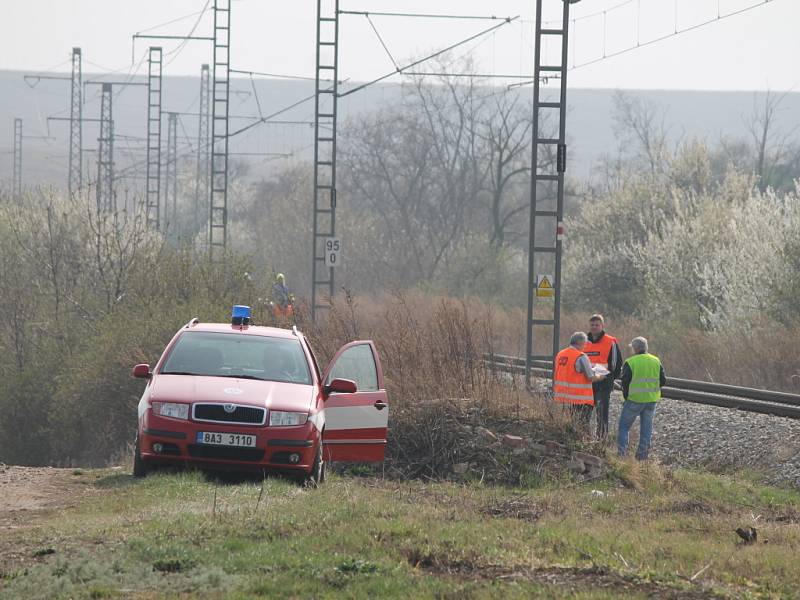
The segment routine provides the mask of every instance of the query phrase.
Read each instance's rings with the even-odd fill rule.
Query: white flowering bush
[[[640,274],[642,285],[641,293],[650,316],[665,318],[675,315],[688,319],[690,325],[699,325],[707,329],[719,329],[728,326],[741,327],[756,317],[781,311],[781,297],[775,293],[791,275],[784,250],[800,232],[798,226],[800,207],[796,191],[779,196],[769,191],[764,193],[753,191],[744,202],[731,203],[711,193],[698,196],[687,195],[681,201],[687,208],[640,243],[629,245],[624,251],[634,270]]]
[[[682,325],[710,330],[741,329],[763,315],[788,323],[797,320],[800,256],[800,199],[797,186],[789,192],[758,191],[752,178],[731,170],[714,183],[709,175],[707,151],[694,142],[670,160],[671,170],[663,176],[633,176],[574,216],[568,224],[569,239],[565,247],[565,300],[569,308],[639,316],[668,323],[670,327]]]

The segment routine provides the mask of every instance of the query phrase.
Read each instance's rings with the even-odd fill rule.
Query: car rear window
[[[174,374],[208,376],[231,377],[277,381],[311,385],[311,378],[306,358],[299,340],[262,336],[214,332],[184,332],[180,336],[160,371],[161,374]]]

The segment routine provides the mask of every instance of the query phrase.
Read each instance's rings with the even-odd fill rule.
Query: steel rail
[[[662,397],[701,404],[710,405],[750,412],[800,419],[800,395],[796,394],[707,382],[668,377],[666,386],[662,387]],[[484,354],[484,363],[502,372],[517,373],[524,373],[525,363],[523,358],[505,355]],[[548,361],[534,361],[533,373],[539,377],[552,378],[552,363]],[[615,387],[619,390],[619,382],[615,380]]]

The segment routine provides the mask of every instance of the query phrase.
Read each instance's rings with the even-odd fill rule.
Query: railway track
[[[800,394],[795,394],[670,377],[667,377],[667,385],[662,388],[662,397],[696,403],[734,409],[742,411],[766,414],[795,419],[800,419]],[[525,358],[503,355],[494,355],[486,354],[483,359],[486,364],[492,368],[500,371],[519,374],[525,371]],[[534,361],[532,371],[535,376],[552,379],[552,361]],[[614,383],[619,389],[619,382]]]

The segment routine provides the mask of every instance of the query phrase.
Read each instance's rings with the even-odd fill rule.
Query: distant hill
[[[68,158],[68,122],[47,120],[48,116],[69,117],[69,82],[62,80],[25,81],[21,72],[0,70],[0,185],[9,186],[12,175],[13,121],[16,116],[23,118],[23,181],[25,185],[66,185]],[[658,103],[666,109],[666,120],[673,138],[701,138],[713,143],[721,136],[745,136],[745,120],[752,112],[756,95],[749,92],[666,91],[630,91]],[[232,159],[250,164],[250,177],[260,178],[289,159],[310,159],[314,128],[304,122],[313,120],[314,102],[306,101],[274,118],[285,123],[259,125],[231,139]],[[570,89],[568,102],[570,109],[567,125],[570,147],[569,171],[573,177],[585,178],[600,157],[617,149],[611,118],[613,89]],[[144,86],[130,86],[115,93],[113,109],[117,139],[115,161],[117,170],[126,169],[132,176],[129,185],[135,188],[142,185],[144,174],[144,140],[146,121],[146,99]],[[313,81],[250,79],[232,79],[231,115],[254,117],[259,113],[252,91],[255,85],[263,115],[269,115],[313,94]],[[340,101],[340,112],[343,123],[400,97],[401,85],[389,83],[376,85]],[[164,77],[163,110],[196,113],[198,108],[199,77]],[[189,168],[194,161],[192,154],[197,142],[197,115],[185,114],[179,117],[179,152]],[[99,124],[87,121],[84,126],[84,168],[92,180],[96,174],[95,151]],[[791,93],[783,101],[778,126],[783,129],[794,127],[800,116],[800,93]],[[84,118],[99,118],[99,86],[90,85],[86,87]],[[84,81],[124,79],[124,75],[84,74]],[[236,118],[231,121],[231,132],[254,122],[252,118]],[[518,93],[531,97],[531,89],[522,89]],[[166,142],[166,117],[161,133]],[[36,139],[48,135],[54,139]]]

